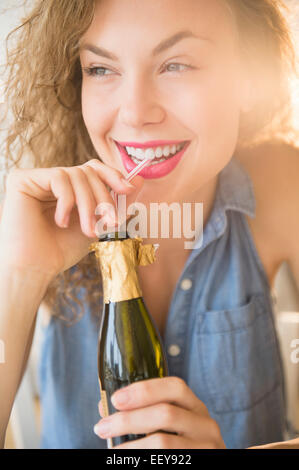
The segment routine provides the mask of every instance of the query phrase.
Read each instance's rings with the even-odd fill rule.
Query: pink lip
[[[140,174],[143,178],[147,179],[151,179],[160,178],[170,173],[177,165],[191,142],[187,142],[184,146],[181,151],[174,156],[160,163],[153,165],[148,166],[141,170]],[[137,165],[133,161],[127,154],[125,149],[117,141],[116,144],[120,152],[122,159],[123,164],[125,168],[128,173],[132,171]],[[131,145],[126,144],[126,146],[134,146],[131,142]],[[178,141],[176,142],[180,143],[183,141]],[[139,148],[142,147],[138,143]]]

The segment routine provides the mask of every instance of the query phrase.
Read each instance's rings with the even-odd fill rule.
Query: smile
[[[173,141],[169,142],[163,141],[157,141],[155,146],[153,141],[147,144],[123,143],[115,142],[120,152],[123,164],[127,172],[132,171],[140,162],[146,158],[150,158],[151,162],[139,173],[143,178],[148,179],[159,178],[165,176],[169,173],[176,167],[190,143],[190,141]]]

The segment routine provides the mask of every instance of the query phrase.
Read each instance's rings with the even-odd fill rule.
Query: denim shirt
[[[255,199],[251,180],[241,163],[233,157],[219,174],[214,204],[202,236],[190,253],[172,296],[164,337],[164,341],[169,367],[169,375],[181,377],[208,409],[210,414],[218,423],[227,448],[241,448],[283,440],[286,427],[282,362],[274,323],[271,290],[265,271],[258,254],[245,215],[255,218]],[[40,362],[40,378],[42,413],[41,448],[107,448],[106,440],[94,435],[93,425],[99,421],[98,403],[100,399],[97,368],[97,347],[99,327],[87,306],[87,313],[74,325],[68,326],[54,315],[43,332],[44,336]]]

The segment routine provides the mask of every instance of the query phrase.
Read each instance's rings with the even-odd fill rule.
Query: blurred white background
[[[291,341],[299,338],[299,293],[293,277],[287,264],[283,263],[276,277],[273,295],[276,300],[275,305],[277,329],[280,338],[287,382],[288,415],[290,423],[296,430],[294,435],[299,434],[299,364],[291,363]],[[11,418],[6,441],[6,448],[38,448],[38,432],[40,415],[38,401],[38,384],[36,378],[36,366],[38,359],[39,341],[40,341],[38,326],[35,337],[27,371],[17,396]],[[3,65],[6,59],[4,43],[5,38],[9,31],[18,24],[24,13],[24,8],[21,0],[1,0],[0,11],[0,103],[4,102],[3,91]],[[292,23],[298,39],[298,32],[299,18],[293,15]],[[298,98],[298,82],[296,88],[294,85],[294,100]],[[295,5],[299,0],[287,0],[290,5]],[[0,138],[5,139],[5,132],[0,133]],[[0,162],[0,175],[3,169]],[[297,114],[295,118],[299,121]]]

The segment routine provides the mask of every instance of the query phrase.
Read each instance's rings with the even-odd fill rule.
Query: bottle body
[[[106,414],[111,414],[117,411],[111,403],[111,397],[115,391],[137,381],[155,378],[161,378],[168,375],[167,361],[159,332],[152,318],[149,314],[142,297],[122,301],[106,303],[104,304],[102,320],[99,336],[98,359],[98,368],[102,402]],[[146,435],[140,435],[131,434],[108,439],[108,448],[131,440],[135,440]]]

